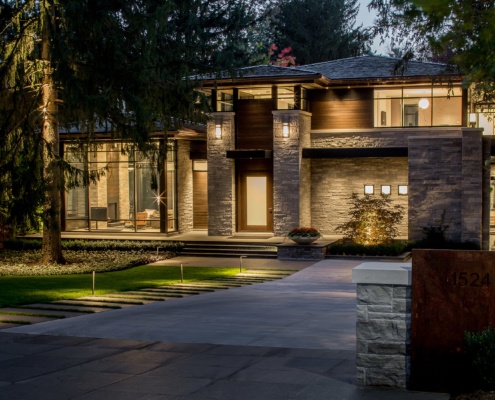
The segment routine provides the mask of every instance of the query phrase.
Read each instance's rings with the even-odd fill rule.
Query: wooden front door
[[[239,191],[238,214],[239,219],[238,230],[250,232],[269,232],[273,231],[273,208],[272,171],[241,171],[239,175]]]
[[[207,179],[207,171],[194,171],[193,174],[193,229],[208,229],[208,212]]]

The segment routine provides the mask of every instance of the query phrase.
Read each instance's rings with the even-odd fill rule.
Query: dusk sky
[[[360,7],[358,16],[357,17],[357,25],[361,24],[365,27],[373,25],[375,16],[376,15],[374,11],[369,11],[367,6],[371,0],[359,0]],[[385,54],[387,51],[388,45],[384,44],[385,45],[380,45],[380,40],[378,37],[371,48],[379,54]]]

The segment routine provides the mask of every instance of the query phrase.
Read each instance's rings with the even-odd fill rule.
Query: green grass
[[[49,302],[57,300],[65,300],[92,295],[92,274],[87,274],[77,275],[24,276],[0,276],[0,307],[23,305],[40,302]],[[180,283],[180,267],[145,265],[121,271],[113,272],[97,273],[95,281],[95,295],[103,295],[107,293],[124,291]],[[220,268],[184,267],[184,282],[200,281],[233,276],[238,272],[239,268]]]

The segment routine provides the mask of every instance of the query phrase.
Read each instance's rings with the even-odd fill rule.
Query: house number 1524
[[[490,286],[490,275],[488,274],[481,275],[477,273],[461,272],[455,272],[450,276],[452,279],[452,284],[455,286],[469,286],[473,287]]]

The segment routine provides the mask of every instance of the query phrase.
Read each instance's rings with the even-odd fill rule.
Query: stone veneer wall
[[[190,159],[190,141],[182,140],[177,140],[177,184],[178,224],[178,229],[180,233],[185,233],[193,230],[193,181],[192,162]]]
[[[409,137],[409,239],[420,239],[423,235],[423,227],[437,226],[442,222],[449,227],[444,234],[448,239],[456,241],[471,241],[487,246],[487,241],[484,232],[489,221],[483,210],[483,200],[489,184],[484,168],[486,153],[483,149],[483,141],[481,129],[461,129],[462,136],[424,137]]]
[[[273,156],[273,201],[274,235],[284,236],[294,227],[311,224],[309,209],[311,199],[310,184],[310,174],[309,160],[302,160],[302,148],[310,144],[309,132],[311,114],[303,111],[293,110],[285,110],[281,111],[273,111],[274,120],[273,125],[274,133]],[[282,137],[282,123],[289,123],[289,138]]]
[[[357,384],[361,386],[388,386],[402,388],[406,388],[409,382],[410,370],[411,297],[411,265],[404,263],[388,263],[370,262],[361,264],[353,270],[353,282],[357,284],[356,362],[357,366]]]
[[[349,220],[349,211],[351,207],[350,197],[354,191],[360,196],[364,196],[364,184],[371,184],[375,186],[375,196],[380,196],[381,185],[391,185],[392,192],[391,197],[394,204],[402,205],[405,209],[403,221],[398,228],[400,236],[407,236],[408,228],[407,214],[408,196],[398,196],[398,185],[408,185],[408,167],[407,158],[337,158],[335,159],[311,159],[311,168],[312,186],[311,190],[312,198],[311,208],[312,218],[312,225],[325,234],[335,234],[335,227]]]
[[[211,114],[211,118],[208,122],[207,129],[207,150],[208,172],[208,234],[214,236],[225,236],[232,235],[235,231],[235,196],[234,183],[235,179],[234,168],[234,160],[226,158],[226,150],[235,150],[235,122],[234,124],[235,113],[229,112],[217,112]],[[216,124],[222,124],[222,138],[218,140],[215,136]]]
[[[400,285],[383,285],[357,284],[357,347],[356,351],[357,363],[357,384],[363,386],[389,386],[406,388],[410,371],[410,357],[409,348],[410,344],[411,302],[411,287]]]
[[[379,129],[367,130],[339,131],[313,131],[311,135],[311,147],[318,148],[347,148],[386,147],[407,147],[409,137],[416,136],[446,136],[461,135],[461,128],[436,128],[404,128],[396,129],[392,128],[380,130]]]

